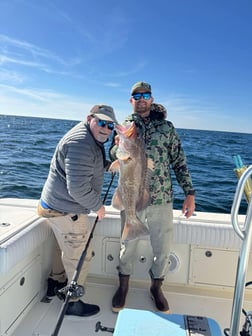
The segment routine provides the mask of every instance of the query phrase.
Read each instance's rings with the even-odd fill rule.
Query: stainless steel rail
[[[240,335],[239,331],[242,308],[244,298],[244,294],[247,269],[252,238],[252,196],[249,201],[244,225],[241,227],[238,223],[238,214],[246,182],[251,178],[252,170],[252,165],[250,165],[245,171],[240,178],[238,182],[235,194],[231,211],[231,219],[234,230],[239,237],[243,240],[239,256],[237,268],[235,287],[232,310],[229,336],[236,336]]]

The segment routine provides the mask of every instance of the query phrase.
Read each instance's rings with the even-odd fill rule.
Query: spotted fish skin
[[[122,236],[123,241],[136,239],[149,233],[148,228],[139,219],[136,212],[144,209],[150,204],[150,195],[148,190],[150,177],[153,170],[153,165],[152,161],[148,159],[145,151],[144,142],[142,138],[138,136],[136,127],[133,121],[131,123],[125,126],[119,125],[116,126],[116,131],[119,137],[119,144],[116,154],[117,160],[113,162],[110,168],[111,171],[119,170],[119,176],[118,185],[112,199],[112,206],[119,210],[125,210],[126,219]]]

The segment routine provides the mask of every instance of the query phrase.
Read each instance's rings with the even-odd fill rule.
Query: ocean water
[[[79,121],[24,117],[0,115],[0,198],[27,198],[39,199],[43,185],[47,176],[51,159],[58,141],[67,131]],[[188,164],[196,191],[196,211],[230,213],[237,183],[237,179],[234,170],[233,155],[240,155],[245,165],[252,165],[252,134],[213,131],[182,129],[177,128],[187,157]],[[173,175],[174,185],[174,209],[181,209],[184,198],[183,193]],[[117,184],[118,176],[115,176],[105,203],[110,205],[112,196]],[[111,179],[111,173],[105,173],[105,178],[102,196],[103,198]],[[244,198],[240,207],[240,213],[246,214],[247,204]],[[109,143],[105,146],[108,150]]]

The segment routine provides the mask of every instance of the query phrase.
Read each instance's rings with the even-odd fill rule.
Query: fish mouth
[[[127,125],[116,125],[116,129],[118,132],[119,133],[125,136],[126,137],[131,137],[136,135],[136,128],[134,122],[131,123]]]

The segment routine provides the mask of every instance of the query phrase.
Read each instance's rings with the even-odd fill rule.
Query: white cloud
[[[0,81],[3,82],[15,83],[16,85],[17,83],[19,84],[25,81],[26,77],[26,76],[19,73],[15,71],[3,69],[0,69]]]
[[[92,106],[92,104],[71,96],[65,95],[52,91],[47,90],[25,89],[19,89],[15,87],[4,85],[0,85],[0,96],[1,114],[23,115],[28,116],[36,116],[78,120],[82,119]]]

